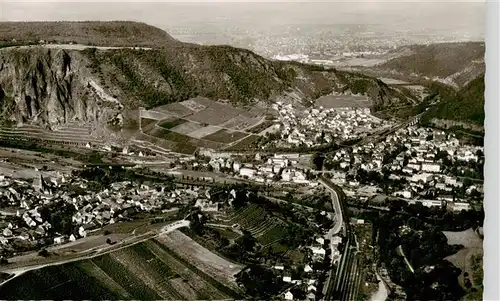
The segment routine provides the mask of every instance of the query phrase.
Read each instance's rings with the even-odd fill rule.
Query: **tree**
[[[48,257],[50,254],[45,248],[41,250],[38,252],[38,255],[44,257]]]
[[[249,231],[245,230],[243,230],[243,236],[241,237],[237,240],[237,244],[241,246],[244,250],[249,251],[253,251],[254,248],[256,244],[256,240]]]
[[[318,152],[317,152],[312,155],[312,164],[316,169],[317,170],[322,170],[324,162],[325,157],[323,156],[325,155]]]
[[[229,245],[230,243],[230,242],[226,237],[222,237],[219,239],[219,243],[221,247],[225,247]]]
[[[243,285],[247,293],[258,300],[270,300],[272,295],[276,294],[282,289],[283,283],[271,270],[259,265],[251,264],[248,268],[237,275],[237,282]]]

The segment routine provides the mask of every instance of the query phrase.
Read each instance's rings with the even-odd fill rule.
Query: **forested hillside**
[[[426,45],[418,45],[406,46],[394,51],[396,52],[405,53],[378,66],[381,70],[390,70],[405,76],[414,75],[421,76],[430,79],[437,79],[459,88],[463,86],[484,72],[485,68],[484,60],[485,46],[485,42],[466,42],[462,43],[445,43]]]
[[[143,23],[126,21],[99,22],[97,21],[86,21],[84,22],[0,22],[0,46],[20,45],[37,43],[42,40],[46,42],[66,44],[71,42],[80,44],[106,46],[133,46],[152,47],[169,45],[177,41],[161,29]]]

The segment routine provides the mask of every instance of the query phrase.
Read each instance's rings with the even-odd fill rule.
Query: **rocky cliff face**
[[[79,52],[73,51],[69,52],[61,49],[52,49],[38,47],[29,49],[9,48],[0,50],[0,109],[2,114],[0,117],[3,121],[18,124],[33,124],[51,127],[72,121],[81,122],[96,122],[100,121],[103,111],[97,106],[99,98],[93,96],[93,90],[89,84],[92,78],[86,67],[86,60]]]

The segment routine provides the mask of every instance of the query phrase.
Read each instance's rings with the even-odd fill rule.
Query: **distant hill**
[[[394,53],[401,53],[402,55],[392,59],[376,67],[380,69],[392,71],[403,76],[417,76],[425,78],[427,80],[438,80],[449,85],[459,88],[464,86],[472,80],[485,72],[484,56],[485,50],[485,42],[465,42],[461,43],[445,43],[426,45],[419,45],[405,46],[394,50]]]
[[[484,108],[485,101],[484,96],[485,87],[484,74],[473,80],[457,92],[441,88],[438,92],[442,100],[437,106],[430,108],[424,119],[435,125],[446,128],[459,127],[476,131],[483,129],[485,115]]]
[[[48,42],[67,44],[71,42],[88,45],[111,46],[136,46],[149,47],[162,46],[177,41],[161,29],[143,23],[126,21],[120,21],[102,22],[94,21],[72,22],[60,21],[62,22],[0,22],[0,45],[19,45],[39,42],[41,40]]]

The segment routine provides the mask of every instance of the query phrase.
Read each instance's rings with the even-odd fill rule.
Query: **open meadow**
[[[360,108],[369,107],[371,104],[371,102],[367,96],[343,95],[326,95],[319,98],[315,100],[315,106],[319,107],[321,106],[327,109],[332,108],[353,107]]]

